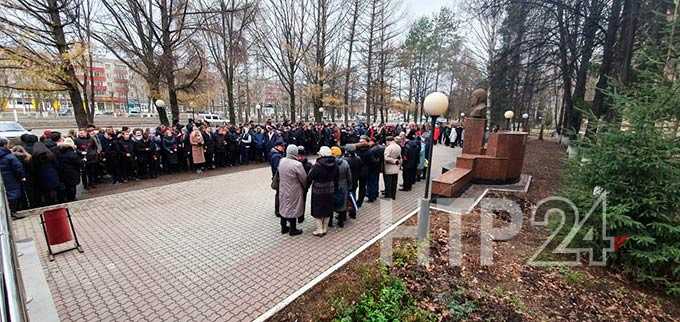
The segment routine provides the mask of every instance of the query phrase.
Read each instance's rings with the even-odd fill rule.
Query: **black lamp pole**
[[[426,177],[424,198],[427,199],[429,198],[430,186],[430,182],[432,163],[432,159],[434,143],[434,134],[436,123],[438,116],[436,115],[431,115],[431,134],[428,141],[428,146],[426,159],[428,163],[426,173]]]

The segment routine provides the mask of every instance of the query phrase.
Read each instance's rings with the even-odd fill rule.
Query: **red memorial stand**
[[[47,244],[49,255],[49,260],[53,261],[55,255],[76,249],[81,253],[83,252],[72,223],[70,212],[67,208],[57,208],[53,209],[47,210],[40,215],[41,219],[41,223]],[[51,246],[59,245],[70,241],[74,241],[74,246],[54,253]]]

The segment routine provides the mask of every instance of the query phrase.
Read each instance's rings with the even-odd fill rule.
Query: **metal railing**
[[[28,321],[25,300],[24,290],[17,258],[16,248],[11,227],[11,214],[6,195],[5,187],[0,175],[0,268],[1,272],[0,277],[0,294],[2,301],[0,304],[0,321],[5,322],[21,322]]]

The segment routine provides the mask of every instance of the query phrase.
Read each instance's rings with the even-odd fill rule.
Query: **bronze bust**
[[[472,110],[469,116],[475,118],[486,118],[487,100],[487,93],[485,89],[480,88],[473,91],[471,97],[470,102]]]

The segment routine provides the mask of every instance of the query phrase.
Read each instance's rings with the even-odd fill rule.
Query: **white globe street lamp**
[[[433,92],[425,98],[423,106],[424,111],[431,117],[431,130],[428,141],[427,156],[428,164],[426,172],[426,176],[424,197],[420,201],[419,219],[417,235],[417,240],[423,240],[427,237],[429,229],[430,191],[430,181],[432,164],[432,156],[434,144],[434,130],[436,125],[436,121],[438,117],[445,114],[448,108],[449,104],[448,96],[440,92]]]
[[[166,104],[162,99],[158,99],[157,101],[156,99],[155,105],[160,108],[164,108],[166,105]]]
[[[512,110],[508,110],[504,112],[504,117],[506,120],[506,130],[510,131],[511,120],[512,120],[514,116],[514,112]]]
[[[425,111],[428,115],[437,117],[445,114],[448,108],[448,97],[444,94],[440,92],[435,92],[430,94],[425,98],[423,107]]]
[[[255,108],[256,108],[257,113],[258,117],[258,124],[261,124],[261,106],[260,104],[256,104]]]

